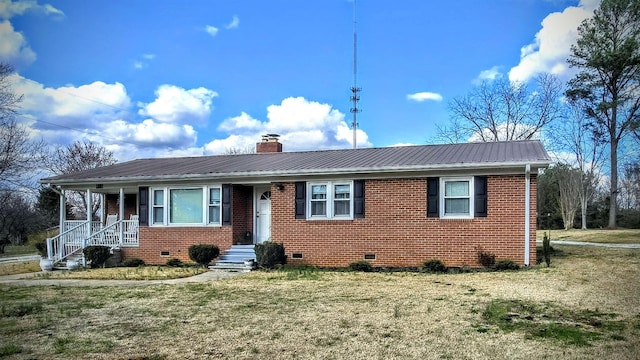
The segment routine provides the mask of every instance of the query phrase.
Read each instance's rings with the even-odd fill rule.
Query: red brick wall
[[[232,207],[233,213],[232,217],[233,231],[233,244],[244,243],[245,232],[253,230],[253,187],[234,185],[233,190],[233,200]]]
[[[124,209],[124,219],[128,220],[132,214],[137,214],[137,194],[125,194]],[[105,194],[106,204],[106,214],[119,214],[119,207],[118,202],[119,198],[119,194]]]
[[[214,227],[201,227],[140,227],[140,247],[126,247],[122,249],[123,258],[137,257],[143,260],[148,264],[165,264],[168,259],[177,258],[185,262],[191,262],[188,252],[188,248],[194,244],[208,244],[217,245],[222,251],[231,247],[232,243],[232,226]],[[169,255],[165,256],[161,255],[161,251],[168,251]]]
[[[294,195],[295,187],[293,183],[285,184],[285,191],[272,191],[272,240],[284,244],[289,263],[308,264],[323,266],[346,266],[351,262],[362,260],[365,254],[375,254],[374,266],[417,266],[430,259],[438,258],[448,266],[479,266],[476,250],[480,247],[496,255],[496,259],[512,259],[520,264],[524,264],[524,215],[525,182],[524,175],[514,176],[489,176],[488,181],[488,217],[465,220],[426,218],[426,182],[424,178],[414,179],[367,180],[365,184],[366,218],[346,221],[318,221],[298,220],[294,218]],[[530,249],[530,264],[535,264],[535,238],[536,190],[535,177],[532,176],[531,186]],[[303,259],[298,260],[291,258],[292,253],[303,253]]]

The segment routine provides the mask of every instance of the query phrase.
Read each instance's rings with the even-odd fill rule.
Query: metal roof
[[[484,168],[493,167],[497,168],[520,167],[528,163],[533,167],[546,167],[551,163],[551,159],[539,141],[524,141],[431,145],[373,148],[249,154],[170,158],[139,159],[84,171],[45,178],[40,182],[54,184],[76,184],[96,182],[120,182],[125,181],[199,178],[291,176],[317,174],[378,173],[479,167]]]

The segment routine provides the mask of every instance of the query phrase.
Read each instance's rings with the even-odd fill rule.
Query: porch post
[[[68,229],[65,228],[66,216],[66,204],[65,191],[64,189],[60,189],[59,196],[60,194],[59,201],[60,201],[59,206],[59,229],[60,229],[59,233],[62,233]]]
[[[91,190],[87,187],[86,194],[86,210],[87,214],[86,214],[88,222],[87,227],[87,238],[91,236],[92,232],[92,197]]]
[[[123,223],[124,217],[124,188],[120,187],[119,198],[119,243],[121,247],[123,243],[124,229],[124,221]]]

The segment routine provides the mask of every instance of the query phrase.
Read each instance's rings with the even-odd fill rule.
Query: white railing
[[[139,224],[138,220],[126,220],[120,221],[104,227],[100,222],[91,222],[91,233],[88,232],[88,221],[68,220],[63,223],[65,231],[54,237],[47,239],[48,258],[54,261],[54,263],[59,262],[90,245],[101,245],[113,247],[135,247],[139,246]],[[123,225],[121,238],[120,231],[121,223]]]
[[[88,237],[87,225],[88,221],[81,222],[67,229],[67,230],[52,238],[47,239],[48,258],[57,262],[62,260],[74,253],[83,248],[83,240]]]

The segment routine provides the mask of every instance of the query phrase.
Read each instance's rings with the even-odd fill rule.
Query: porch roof
[[[290,177],[309,175],[369,174],[466,169],[503,169],[513,168],[523,169],[529,163],[532,169],[546,167],[552,162],[539,140],[523,141],[412,146],[293,152],[267,153],[169,158],[139,159],[84,171],[45,178],[41,179],[41,183],[60,185],[76,185],[98,183],[109,183],[221,178]]]

